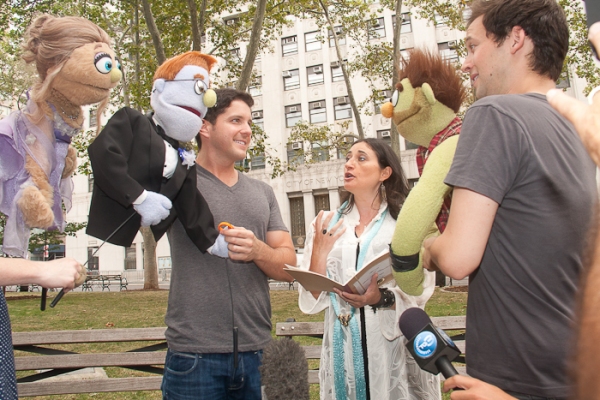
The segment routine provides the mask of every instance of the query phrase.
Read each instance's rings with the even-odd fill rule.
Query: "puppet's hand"
[[[141,204],[133,205],[134,209],[142,216],[141,226],[148,226],[155,225],[166,218],[169,215],[172,204],[170,200],[165,196],[155,192],[147,191],[147,197]]]

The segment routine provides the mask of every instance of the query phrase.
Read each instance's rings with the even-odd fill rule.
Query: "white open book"
[[[293,277],[308,291],[322,291],[333,292],[334,288],[347,292],[358,294],[364,294],[370,284],[372,276],[377,272],[378,278],[378,286],[393,279],[390,254],[386,253],[371,262],[360,270],[349,280],[343,284],[335,281],[323,275],[288,265],[283,269]]]

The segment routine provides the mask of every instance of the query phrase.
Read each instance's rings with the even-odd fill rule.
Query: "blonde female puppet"
[[[120,66],[110,45],[110,39],[106,32],[88,20],[78,17],[57,17],[42,15],[33,21],[28,29],[22,57],[26,63],[33,63],[40,77],[28,94],[29,99],[24,109],[14,112],[0,122],[0,211],[8,216],[4,233],[3,252],[11,256],[26,257],[31,228],[63,231],[65,224],[61,202],[69,210],[72,191],[71,175],[76,165],[76,151],[70,146],[71,138],[81,130],[83,122],[82,105],[100,103],[97,113],[98,119],[108,100],[110,90],[115,87],[121,78]]]
[[[418,183],[410,192],[397,219],[396,227],[390,247],[395,279],[402,290],[411,295],[420,295],[423,290],[424,273],[420,252],[423,241],[428,235],[445,229],[450,208],[451,188],[444,181],[453,159],[462,123],[457,114],[466,96],[466,90],[458,71],[451,63],[443,60],[439,54],[417,49],[410,52],[410,58],[402,60],[398,83],[391,102],[383,105],[381,109],[383,117],[391,118],[400,134],[411,142],[419,145],[417,152],[417,165],[421,176]]]

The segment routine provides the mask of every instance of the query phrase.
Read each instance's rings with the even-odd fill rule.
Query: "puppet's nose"
[[[391,118],[393,114],[393,106],[391,102],[386,102],[388,103],[383,104],[380,109],[381,109],[381,114],[386,118]]]
[[[217,96],[216,92],[212,89],[209,89],[204,93],[203,98],[204,105],[208,108],[212,107],[216,104],[217,100]]]
[[[112,84],[120,81],[122,77],[122,73],[119,69],[115,67],[110,72],[110,76]]]

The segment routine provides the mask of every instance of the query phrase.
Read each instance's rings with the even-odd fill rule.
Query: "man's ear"
[[[205,119],[203,119],[201,129],[200,127],[199,135],[204,138],[204,137],[209,138],[210,136],[209,129],[212,124],[208,121]]]
[[[525,31],[522,27],[518,26],[514,26],[511,31],[507,40],[509,41],[510,45],[510,50],[511,54],[515,54],[518,51],[524,46],[527,35]]]
[[[158,91],[160,94],[164,89],[165,83],[165,79],[160,78],[155,80],[153,86],[153,90],[151,91]]]

